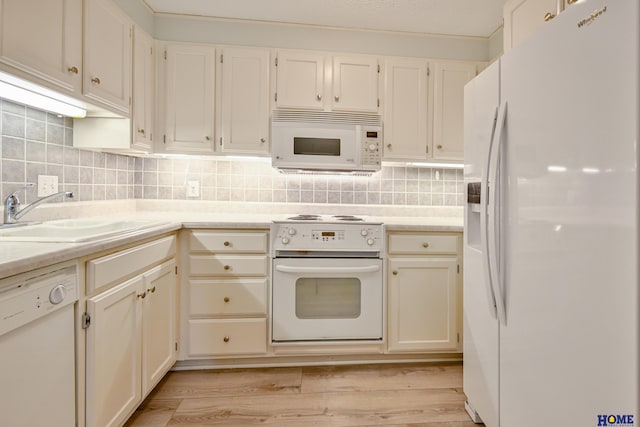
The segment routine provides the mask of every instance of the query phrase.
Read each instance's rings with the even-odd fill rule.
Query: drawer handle
[[[228,241],[226,241],[222,244],[226,247],[227,247],[231,245],[232,244]]]
[[[392,144],[387,144],[387,148],[390,149],[392,148]]]
[[[228,265],[224,265],[224,270],[230,270],[231,267]]]
[[[549,12],[545,14],[544,19],[545,22],[552,20],[556,15],[550,12]]]
[[[146,296],[146,292],[141,293],[143,294],[138,294],[137,297],[141,299],[144,299]]]
[[[227,343],[230,341],[230,337],[229,336],[225,336],[223,339],[224,342]]]
[[[156,289],[155,285],[154,287],[150,288],[152,289],[147,289],[147,292],[154,293],[155,293]]]
[[[429,247],[429,244],[428,243],[423,243],[422,245],[424,249],[425,247],[425,249]]]
[[[226,303],[228,303],[230,300],[230,298],[228,297],[224,297],[223,301]]]
[[[438,144],[437,147],[437,149],[441,149],[444,147],[442,145]]]
[[[398,271],[394,271],[391,273],[395,276],[399,275],[398,274]]]
[[[75,66],[73,66],[68,68],[68,72],[75,74],[78,74],[79,72],[78,68]]]
[[[316,97],[317,101],[321,101],[322,100],[322,96],[319,94],[317,94]]]
[[[101,81],[100,78],[96,77],[92,78],[91,77],[91,82],[97,85],[100,85]]]
[[[145,135],[145,130],[143,129],[138,129],[137,132],[143,135]]]

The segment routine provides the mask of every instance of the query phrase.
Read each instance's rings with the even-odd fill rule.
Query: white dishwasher
[[[0,424],[4,426],[21,427],[71,427],[76,425],[75,350],[74,327],[74,304],[78,297],[75,265],[55,270],[40,270],[0,281]]]

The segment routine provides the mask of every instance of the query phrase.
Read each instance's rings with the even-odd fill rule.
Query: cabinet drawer
[[[390,234],[388,241],[388,252],[395,254],[441,254],[446,253],[454,254],[457,252],[458,236],[454,235],[422,234]]]
[[[253,318],[251,319],[198,319],[189,321],[189,356],[227,355],[236,354],[257,354],[266,352],[266,318]]]
[[[268,271],[268,257],[265,255],[189,255],[189,274],[192,276],[224,276],[228,277],[249,276],[266,276]]]
[[[207,251],[221,253],[267,253],[267,232],[234,232],[212,231],[192,231],[189,240],[189,247],[191,251]]]
[[[190,304],[189,315],[194,316],[237,315],[266,315],[267,287],[267,279],[236,279],[214,280],[190,280]]]
[[[176,238],[172,235],[141,245],[86,262],[87,293],[91,293],[96,290],[113,282],[130,276],[137,272],[140,272],[167,259],[175,256],[176,250]]]

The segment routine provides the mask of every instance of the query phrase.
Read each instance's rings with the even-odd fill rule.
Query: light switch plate
[[[199,181],[187,181],[187,197],[200,197],[200,192]]]
[[[37,196],[40,197],[44,197],[58,192],[58,176],[38,175],[38,179]]]

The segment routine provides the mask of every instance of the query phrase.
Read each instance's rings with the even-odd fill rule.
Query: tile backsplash
[[[0,107],[1,118],[0,123],[1,142],[0,159],[2,200],[12,192],[28,183],[36,183],[38,175],[58,175],[60,191],[73,191],[79,201],[129,199],[133,198],[284,203],[386,205],[463,206],[463,178],[461,169],[448,169],[389,166],[370,176],[351,176],[283,174],[272,168],[267,159],[247,159],[223,157],[183,157],[179,158],[137,157],[75,149],[73,145],[73,120],[2,100]],[[199,197],[187,197],[187,181],[198,181]],[[37,199],[35,187],[26,191],[26,203]]]

